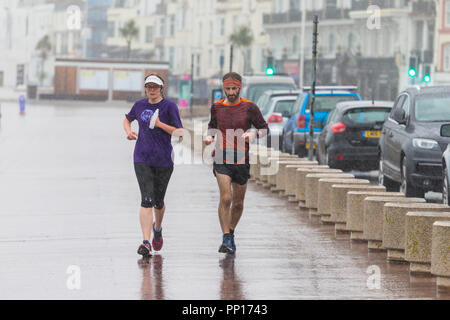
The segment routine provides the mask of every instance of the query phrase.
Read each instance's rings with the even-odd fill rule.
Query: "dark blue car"
[[[310,88],[305,87],[303,92],[298,96],[294,106],[292,114],[284,126],[282,135],[281,148],[283,151],[298,155],[301,157],[306,157],[309,146],[309,133],[310,111],[312,97]],[[329,114],[336,106],[340,102],[361,100],[360,96],[355,92],[357,88],[352,86],[318,86],[316,89],[316,96],[314,106],[314,143],[313,148],[316,147],[318,137],[327,120]]]

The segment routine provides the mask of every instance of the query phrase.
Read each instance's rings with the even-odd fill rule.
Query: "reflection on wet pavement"
[[[335,234],[333,226],[322,225],[318,219],[300,214],[297,207],[264,188],[252,183],[248,187],[243,216],[236,231],[237,254],[233,257],[217,253],[221,240],[217,211],[219,198],[217,186],[209,166],[186,164],[176,166],[166,196],[167,209],[164,220],[164,248],[148,260],[143,260],[135,253],[141,241],[138,215],[139,191],[132,165],[133,144],[125,139],[121,123],[130,106],[112,107],[96,102],[90,107],[36,105],[29,106],[26,117],[20,117],[14,105],[3,104],[0,132],[0,299],[194,299],[288,299],[450,299],[449,294],[437,292],[435,277],[418,278],[410,276],[408,265],[387,263],[385,253],[368,252],[367,244],[350,242],[347,234]],[[380,289],[370,287],[371,274],[368,270],[380,270]],[[78,289],[67,285],[78,279],[81,285]]]

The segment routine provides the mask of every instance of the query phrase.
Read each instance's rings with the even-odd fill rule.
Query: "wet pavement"
[[[0,124],[0,299],[288,299],[450,299],[450,294],[436,291],[436,278],[409,276],[409,265],[388,263],[385,253],[368,252],[366,243],[352,243],[346,234],[335,234],[333,226],[321,225],[318,219],[300,214],[296,206],[254,183],[249,183],[243,216],[236,231],[237,252],[235,256],[217,253],[221,238],[217,209],[219,197],[218,189],[210,167],[205,165],[184,164],[176,166],[166,194],[167,208],[163,225],[164,245],[162,252],[145,261],[136,253],[141,237],[138,215],[140,195],[132,163],[133,142],[126,140],[122,127],[123,115],[131,106],[109,106],[105,103],[94,103],[88,107],[37,105],[28,106],[26,116],[20,116],[16,105],[3,103]],[[381,272],[380,288],[376,287],[373,270]]]

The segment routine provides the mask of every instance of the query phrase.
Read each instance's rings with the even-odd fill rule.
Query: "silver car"
[[[442,156],[443,179],[442,188],[442,197],[443,203],[448,205],[449,203],[450,192],[449,188],[450,184],[450,144],[448,144]],[[440,135],[444,137],[450,137],[450,124],[445,124],[441,126]]]
[[[264,118],[268,124],[269,128],[269,134],[267,138],[267,146],[279,149],[284,125],[292,114],[294,104],[298,96],[290,94],[291,95],[278,96],[274,96],[262,107],[261,111]]]

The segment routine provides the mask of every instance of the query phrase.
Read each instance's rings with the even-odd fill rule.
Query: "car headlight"
[[[438,147],[438,143],[435,140],[429,139],[414,138],[412,142],[414,147],[417,148],[428,149],[432,149],[436,147]]]

